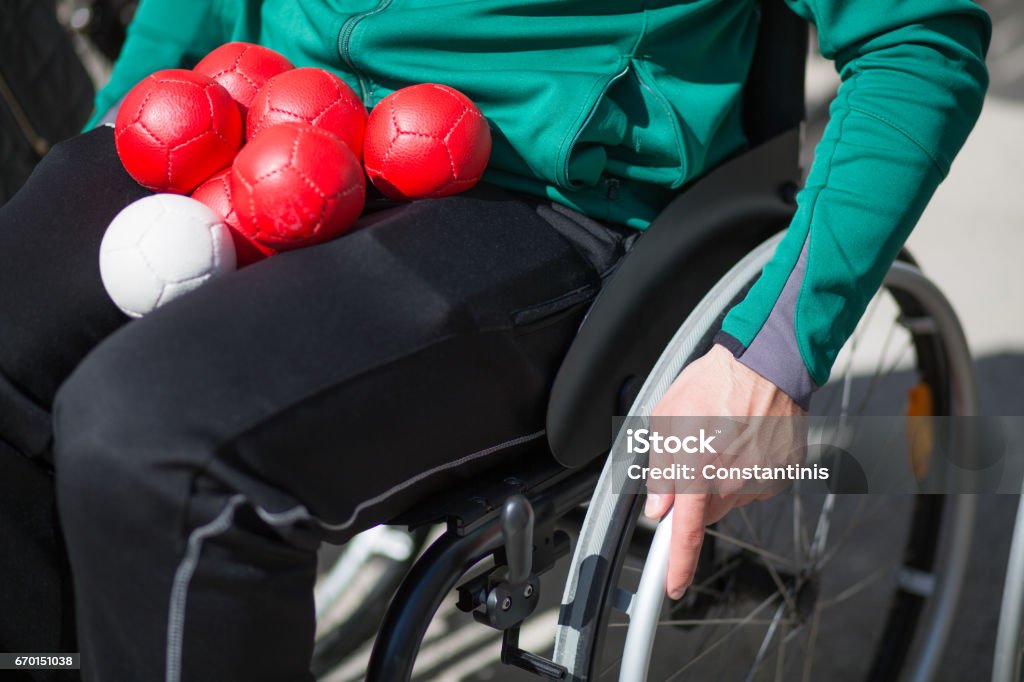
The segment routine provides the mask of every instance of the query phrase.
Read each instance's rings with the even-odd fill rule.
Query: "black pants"
[[[391,208],[365,215],[360,229],[331,243],[274,257],[229,276],[129,324],[109,301],[100,283],[96,256],[103,229],[120,208],[145,193],[119,168],[110,131],[104,127],[56,147],[0,215],[0,464],[6,490],[0,490],[0,571],[0,651],[67,651],[72,636],[49,466],[55,473],[56,505],[73,576],[78,641],[86,680],[306,680],[312,645],[315,553],[321,540],[340,542],[443,488],[465,481],[500,461],[542,450],[544,407],[551,380],[591,298],[624,249],[624,232],[541,202],[485,186],[464,195]]]

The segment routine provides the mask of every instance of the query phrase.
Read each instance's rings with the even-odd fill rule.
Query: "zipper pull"
[[[605,179],[606,191],[606,198],[614,202],[618,197],[618,195],[620,182],[618,178],[609,177]]]

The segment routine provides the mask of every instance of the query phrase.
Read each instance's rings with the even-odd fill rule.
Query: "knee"
[[[81,524],[108,521],[127,522],[126,508],[140,513],[148,506],[166,503],[168,498],[167,478],[185,473],[175,468],[173,439],[167,437],[168,425],[157,427],[159,413],[170,414],[161,404],[160,393],[146,386],[146,373],[118,361],[115,353],[95,352],[84,360],[58,391],[54,405],[54,453],[59,511],[69,537]]]

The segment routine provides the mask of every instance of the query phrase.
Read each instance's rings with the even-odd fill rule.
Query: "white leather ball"
[[[173,194],[156,194],[136,201],[122,210],[109,225],[100,246],[100,273],[106,291],[118,308],[131,317],[140,317],[215,278],[236,270],[236,255],[229,229],[218,215],[205,205],[189,197]]]

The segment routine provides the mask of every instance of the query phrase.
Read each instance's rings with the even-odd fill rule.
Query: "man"
[[[104,226],[125,203],[146,194],[119,169],[109,128],[96,129],[55,149],[0,218],[0,401],[0,450],[41,492],[2,514],[31,516],[42,537],[48,527],[46,461],[54,461],[57,502],[74,580],[79,640],[86,680],[308,679],[316,546],[323,539],[340,541],[461,478],[523,452],[542,438],[545,392],[588,304],[629,243],[629,230],[643,229],[678,188],[744,147],[739,105],[760,15],[755,0],[703,0],[685,3],[481,0],[469,3],[230,0],[214,3],[144,0],[109,85],[97,96],[96,121],[152,70],[190,64],[225,40],[250,40],[279,50],[296,64],[327,67],[347,80],[370,108],[392,90],[416,82],[443,82],[468,94],[490,119],[495,143],[486,186],[465,195],[374,212],[351,234],[333,243],[272,257],[127,325],[100,288],[95,256]],[[873,0],[786,0],[792,9],[816,24],[822,53],[835,60],[844,80],[788,235],[748,297],[730,312],[716,346],[681,375],[657,410],[662,415],[801,415],[977,118],[987,81],[983,59],[991,30],[986,14],[968,0],[907,0],[881,9]],[[652,496],[647,513],[656,518],[676,504],[668,592],[679,597],[692,576],[704,526],[729,511],[733,497]],[[12,568],[5,590],[40,589],[25,567],[45,566],[57,585],[60,551],[42,538],[37,559]],[[61,649],[52,624],[26,644],[17,619],[0,623],[0,649]],[[32,607],[7,594],[5,613],[30,614]],[[38,598],[61,603],[55,586]],[[30,537],[11,553],[29,554]]]

